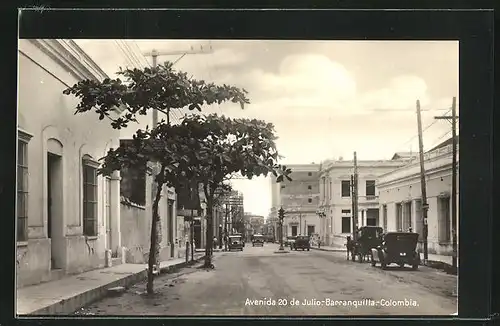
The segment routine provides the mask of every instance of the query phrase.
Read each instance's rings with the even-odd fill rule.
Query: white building
[[[445,255],[452,255],[452,227],[453,223],[451,216],[452,153],[451,138],[425,154],[424,161],[426,180],[427,202],[429,206],[428,213],[428,252]],[[388,231],[405,230],[412,226],[413,231],[422,234],[423,222],[421,211],[421,200],[420,161],[417,159],[404,166],[389,173],[380,176],[378,184],[380,208],[382,212],[383,226]],[[457,196],[459,196],[458,188],[459,184],[457,179]],[[458,211],[458,198],[457,198],[457,213]],[[457,227],[457,238],[458,236],[458,222]]]
[[[282,206],[285,211],[285,216],[283,228],[283,236],[312,235],[319,233],[320,225],[320,220],[317,214],[319,195],[319,184],[318,180],[319,164],[303,164],[287,165],[292,171],[291,175],[292,181],[285,180],[280,183],[276,183],[276,178],[272,175],[271,182],[272,206],[271,213],[277,217],[278,211]]]
[[[18,57],[19,63],[18,128],[17,247],[17,286],[20,287],[60,278],[67,274],[74,274],[123,262],[144,263],[149,252],[149,236],[151,228],[152,177],[146,178],[142,188],[145,200],[143,206],[121,203],[120,182],[120,173],[116,172],[110,177],[97,176],[98,159],[107,154],[108,150],[119,145],[119,131],[112,128],[108,120],[99,120],[95,111],[74,115],[78,101],[76,97],[62,94],[65,89],[84,79],[101,80],[108,77],[77,44],[70,40],[24,40],[19,40]],[[182,251],[183,240],[179,239],[176,211],[176,195],[173,189],[165,187],[159,207],[161,223],[161,260],[177,258]],[[111,114],[117,116],[121,113],[117,110]]]
[[[18,56],[18,178],[17,201],[17,285],[21,286],[50,280],[68,274],[81,272],[105,266],[105,250],[121,252],[120,219],[120,178],[117,172],[110,178],[97,176],[98,159],[105,155],[110,148],[118,146],[119,131],[111,128],[108,120],[99,121],[96,113],[74,115],[78,99],[63,94],[63,90],[83,79],[102,80],[107,76],[72,40],[30,40],[24,39],[19,41]]]
[[[326,161],[321,164],[321,169],[319,173],[319,210],[321,214],[321,224],[320,239],[327,245],[341,246],[345,244],[347,236],[353,233],[353,228],[351,186],[351,176],[354,172],[354,165],[353,161],[345,161],[340,159],[338,160]],[[380,225],[379,214],[379,193],[377,180],[380,175],[387,173],[405,164],[406,160],[394,159],[396,160],[360,160],[357,162],[358,168],[358,206],[359,216],[357,216],[357,226],[374,225]]]

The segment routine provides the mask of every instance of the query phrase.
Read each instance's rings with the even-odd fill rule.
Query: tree
[[[281,182],[285,177],[290,180],[291,169],[278,164],[279,155],[275,143],[276,138],[273,124],[255,119],[233,119],[215,114],[205,116],[193,115],[185,117],[182,123],[189,127],[192,132],[203,136],[198,138],[196,150],[192,150],[187,153],[178,151],[178,155],[184,157],[189,163],[178,170],[177,174],[187,174],[201,183],[207,203],[207,222],[206,235],[207,243],[205,257],[205,267],[211,267],[211,252],[213,236],[213,210],[216,193],[228,176],[238,173],[251,180],[254,176],[273,174],[277,177],[277,182]],[[182,169],[189,167],[188,172]]]
[[[114,79],[107,78],[102,81],[84,80],[64,90],[63,94],[73,96],[79,99],[75,114],[93,111],[98,114],[100,120],[107,118],[111,121],[111,125],[115,130],[127,127],[130,122],[137,122],[137,115],[146,115],[149,110],[154,109],[166,114],[167,122],[161,121],[155,129],[137,130],[132,142],[121,144],[119,148],[109,150],[98,173],[107,176],[114,171],[126,168],[145,174],[147,163],[152,161],[160,163],[160,169],[154,180],[158,186],[154,198],[152,212],[151,241],[148,264],[148,276],[147,293],[153,293],[153,268],[157,246],[157,226],[159,219],[158,206],[163,186],[179,186],[183,184],[183,178],[193,178],[189,165],[192,162],[183,155],[173,155],[200,150],[197,138],[209,136],[203,133],[203,129],[189,129],[189,125],[171,126],[169,113],[173,110],[189,109],[201,111],[202,106],[229,101],[240,104],[242,109],[248,101],[245,90],[226,85],[217,85],[188,77],[186,73],[174,71],[172,64],[168,62],[153,68],[119,70],[118,75],[126,78],[124,83],[120,78]],[[185,173],[176,175],[180,170]],[[116,114],[118,108],[121,114]]]

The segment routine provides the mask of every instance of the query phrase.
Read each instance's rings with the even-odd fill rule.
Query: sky
[[[242,110],[238,104],[224,104],[203,108],[206,113],[213,112],[233,117],[258,118],[274,124],[278,138],[277,146],[285,164],[304,164],[338,158],[351,159],[355,150],[359,159],[390,159],[396,151],[418,151],[416,100],[421,101],[424,148],[429,149],[452,136],[450,124],[445,120],[435,120],[434,116],[448,114],[454,96],[458,97],[458,41],[318,41],[238,40],[74,40],[112,79],[120,67],[142,67],[153,64],[147,53],[154,49],[164,53],[157,62],[176,61],[175,68],[184,71],[198,79],[228,84],[246,89],[251,103]],[[267,217],[271,206],[270,181],[264,177],[250,180],[235,180],[233,186],[244,194],[245,211]],[[135,130],[151,124],[151,116],[141,119],[138,126],[131,126],[122,132],[121,137],[131,137]],[[178,54],[192,49],[199,53],[182,55]]]

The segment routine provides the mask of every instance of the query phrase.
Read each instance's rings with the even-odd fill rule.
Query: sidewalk
[[[321,247],[315,246],[311,246],[311,249],[323,251],[341,252],[346,252],[346,247],[341,247],[327,246],[321,245]]]
[[[18,289],[17,292],[17,315],[25,315],[29,314],[36,315],[70,314],[82,307],[107,295],[107,290],[118,286],[127,287],[135,283],[145,280],[147,273],[147,264],[121,264],[116,266],[94,270],[71,276],[66,277],[56,281],[43,283]],[[185,258],[179,258],[166,261],[160,262],[160,273],[168,272],[171,269],[185,266]],[[205,255],[196,253],[194,259],[198,260],[202,259]]]
[[[432,268],[441,269],[447,271],[452,270],[452,256],[439,255],[435,254],[428,254],[428,261],[427,266]],[[321,248],[315,246],[310,249],[325,251],[338,252],[346,252],[346,248],[344,247],[321,246]],[[420,253],[421,259],[423,260],[423,253]]]

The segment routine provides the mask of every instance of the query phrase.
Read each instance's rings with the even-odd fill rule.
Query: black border
[[[460,40],[460,89],[459,100],[462,106],[460,121],[460,146],[462,150],[460,181],[462,194],[460,202],[460,242],[459,313],[461,318],[486,318],[490,315],[491,257],[490,220],[492,216],[492,193],[493,169],[492,158],[493,76],[493,11],[407,11],[395,10],[383,11],[365,10],[361,11],[257,10],[244,11],[240,10],[156,10],[152,11],[44,10],[28,10],[23,12],[19,21],[19,34],[21,38],[154,38],[313,39],[373,39],[394,40],[403,39],[420,40],[433,39]],[[0,191],[4,216],[14,216],[15,190],[15,163],[5,160]],[[1,131],[5,133],[1,139],[5,157],[15,157],[15,141],[9,137],[15,136],[15,110],[7,111],[4,106],[2,123],[9,122]],[[12,281],[8,292],[3,284],[1,312],[2,320],[10,321],[13,309],[12,292],[16,290]],[[15,245],[13,235],[14,221],[9,219],[2,229],[2,241],[8,242],[8,246],[1,246],[6,251],[2,258],[13,254]],[[4,263],[1,267],[3,276],[10,275],[12,280],[14,269]],[[1,91],[6,91],[14,85],[12,76]],[[8,98],[12,99],[8,106],[14,108],[16,104],[10,89]],[[90,321],[96,325],[101,322],[110,323],[107,319]],[[12,56],[13,62],[17,62],[17,57]],[[382,319],[384,325],[390,320]],[[27,320],[16,320],[20,324]],[[272,324],[280,322],[273,319]],[[397,316],[390,321],[396,322]]]

